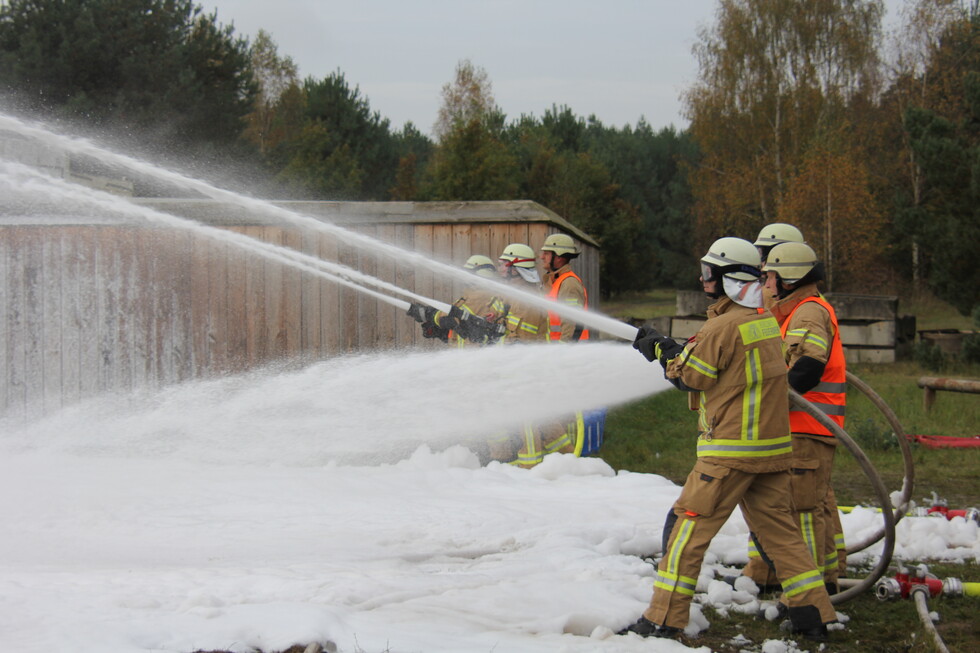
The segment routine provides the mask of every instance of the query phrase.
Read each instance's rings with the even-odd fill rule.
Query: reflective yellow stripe
[[[707,420],[706,405],[705,395],[704,392],[699,392],[699,432],[706,432],[709,430],[710,426]]]
[[[785,454],[792,452],[791,436],[760,440],[748,441],[718,439],[708,440],[699,438],[697,445],[697,456],[737,457],[744,458],[773,456]]]
[[[800,528],[804,543],[809,551],[815,564],[820,567],[821,563],[815,540],[815,534],[813,528],[813,515],[809,512],[802,512],[800,515]]]
[[[572,443],[571,435],[566,431],[563,435],[547,445],[545,448],[544,453],[546,454],[555,452],[567,445]]]
[[[684,550],[692,535],[695,527],[695,521],[690,519],[681,519],[675,526],[676,535],[662,563],[666,562],[665,568],[657,572],[654,585],[666,591],[677,592],[693,596],[696,585],[696,579],[683,576],[678,573],[679,564]]]
[[[717,379],[718,375],[718,370],[713,366],[698,358],[692,354],[688,354],[687,360],[685,361],[685,365],[689,366],[696,371],[709,378]]]
[[[779,326],[775,318],[769,317],[755,320],[742,324],[738,327],[741,337],[743,345],[749,345],[759,341],[774,338],[782,338]]]
[[[804,340],[804,343],[812,344],[826,351],[828,347],[828,343],[825,339],[814,334],[810,333]]]
[[[533,426],[529,425],[524,425],[524,434],[525,446],[521,448],[527,450],[519,452],[516,460],[510,463],[521,466],[533,466],[543,461],[543,452],[537,450],[534,440],[534,433]]]
[[[746,351],[745,369],[746,385],[743,396],[741,435],[743,440],[757,440],[759,436],[759,424],[761,413],[762,375],[761,355],[758,348]]]
[[[684,549],[692,534],[695,526],[694,520],[688,519],[681,519],[679,523],[674,527],[678,529],[675,538],[668,553],[666,571],[674,575],[675,579],[678,572],[679,561]]]
[[[823,576],[818,570],[814,569],[781,582],[783,589],[783,596],[788,598],[819,587],[823,587]]]
[[[575,422],[575,431],[576,435],[575,442],[575,448],[574,455],[580,457],[584,448],[585,436],[584,416],[582,412],[577,412]]]
[[[825,573],[832,570],[837,568],[839,565],[839,561],[836,552],[829,554],[825,555],[823,566],[821,570]]]
[[[665,572],[657,572],[654,578],[654,587],[667,591],[679,593],[694,596],[696,588],[696,579],[691,578]]]

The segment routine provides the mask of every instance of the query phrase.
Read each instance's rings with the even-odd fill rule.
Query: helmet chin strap
[[[788,296],[797,289],[805,285],[813,283],[818,283],[824,279],[824,269],[823,262],[817,262],[812,269],[807,272],[802,278],[791,284],[789,288],[784,288],[781,279],[777,286],[777,298],[782,299]]]

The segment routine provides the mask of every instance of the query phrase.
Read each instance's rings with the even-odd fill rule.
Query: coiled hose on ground
[[[903,455],[904,475],[900,498],[894,509],[893,517],[896,524],[904,517],[909,506],[914,483],[914,467],[911,448],[903,428],[896,415],[878,394],[867,384],[851,372],[847,372],[846,377],[849,385],[855,387],[863,393],[887,420],[894,432]],[[847,543],[847,554],[859,552],[876,543],[882,538],[885,532],[885,525],[878,531],[855,544]]]

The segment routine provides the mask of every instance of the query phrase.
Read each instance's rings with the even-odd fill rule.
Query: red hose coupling
[[[900,598],[908,598],[914,588],[925,588],[931,597],[939,596],[943,591],[943,582],[934,575],[928,572],[928,568],[924,565],[918,565],[915,574],[910,574],[906,568],[901,568],[894,578],[882,578],[875,585],[875,593],[877,598],[882,601]]]

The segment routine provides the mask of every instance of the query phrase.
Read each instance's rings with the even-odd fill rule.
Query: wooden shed
[[[123,392],[252,368],[283,360],[315,360],[357,350],[434,345],[420,337],[418,325],[391,304],[280,262],[263,259],[225,240],[132,217],[120,219],[89,215],[25,216],[0,202],[0,343],[0,416],[34,418],[81,399],[107,392]],[[495,258],[509,242],[524,242],[537,250],[548,234],[559,231],[572,235],[584,250],[574,265],[584,280],[594,307],[599,299],[599,254],[596,242],[549,209],[530,201],[432,203],[390,202],[275,202],[279,209],[444,261],[459,266],[473,253]],[[152,210],[242,234],[343,264],[380,280],[449,303],[462,292],[462,283],[416,268],[395,256],[352,246],[331,235],[273,216],[210,200],[131,200]]]

